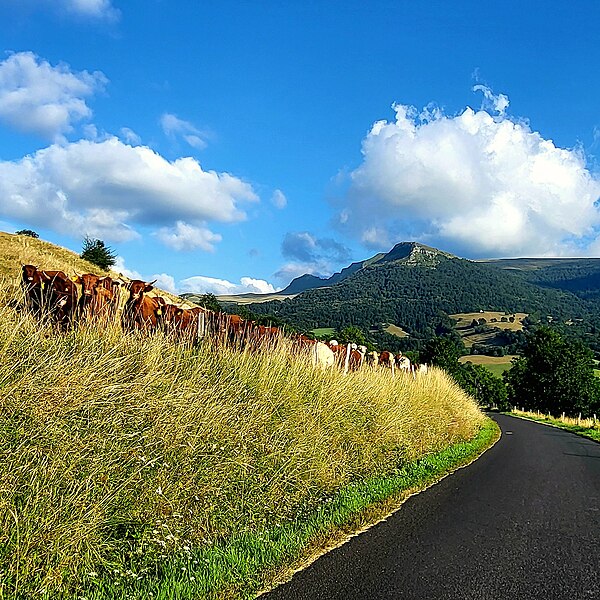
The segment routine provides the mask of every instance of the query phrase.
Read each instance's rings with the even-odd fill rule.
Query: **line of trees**
[[[511,368],[503,374],[503,378],[495,377],[485,366],[468,363],[463,364],[458,361],[462,353],[456,341],[448,337],[440,337],[429,341],[421,353],[421,360],[445,369],[463,389],[473,396],[483,406],[493,405],[504,411],[514,406],[528,410],[549,413],[557,416],[563,413],[569,416],[589,417],[600,412],[600,381],[595,375],[594,369],[595,365],[592,351],[579,341],[565,339],[557,331],[544,326],[537,329],[527,340],[522,355],[513,359]]]

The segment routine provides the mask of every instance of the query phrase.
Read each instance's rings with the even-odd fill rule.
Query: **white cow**
[[[397,368],[401,370],[406,372],[410,372],[411,370],[411,363],[407,356],[401,356],[400,357],[396,357],[396,364]]]
[[[333,366],[335,362],[335,357],[334,353],[328,345],[322,342],[317,342],[313,347],[312,355],[313,365],[327,368]]]

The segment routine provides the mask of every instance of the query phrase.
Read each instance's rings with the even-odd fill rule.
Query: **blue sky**
[[[279,289],[304,272],[326,275],[404,240],[416,240],[464,256],[600,256],[600,177],[596,156],[600,145],[600,97],[598,80],[600,7],[597,2],[424,2],[218,2],[143,0],[0,0],[0,228],[9,231],[30,227],[46,239],[79,251],[84,234],[101,238],[117,251],[122,272],[154,280],[173,291],[243,292]]]

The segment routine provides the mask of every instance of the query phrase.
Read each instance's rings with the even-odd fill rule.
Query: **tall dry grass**
[[[16,302],[5,285],[0,290],[0,597],[73,594],[95,578],[110,576],[148,576],[166,558],[240,533],[256,531],[309,514],[342,485],[395,469],[400,465],[474,435],[484,419],[476,406],[443,372],[434,369],[424,378],[392,377],[389,372],[364,370],[344,376],[340,371],[314,368],[309,356],[284,341],[251,353],[217,345],[208,340],[191,349],[163,336],[123,335],[116,324],[100,328],[85,326],[61,335],[14,308]]]
[[[512,412],[516,415],[539,420],[545,420],[549,422],[557,422],[557,423],[572,427],[579,427],[585,429],[594,429],[600,432],[600,422],[596,416],[590,418],[574,417],[570,417],[563,414],[558,416],[554,416],[549,413],[545,413],[538,411],[529,411],[513,408]]]

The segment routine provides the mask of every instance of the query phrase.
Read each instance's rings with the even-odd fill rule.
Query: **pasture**
[[[245,305],[253,303],[257,303],[268,302],[274,300],[280,300],[282,301],[290,298],[294,298],[296,294],[287,295],[275,293],[262,294],[256,293],[248,293],[246,294],[218,295],[216,297],[219,303]],[[190,296],[190,300],[193,300],[193,296]]]
[[[24,308],[17,276],[0,279],[0,529],[0,598],[200,598],[247,597],[314,552],[342,528],[364,526],[367,512],[401,484],[409,487],[473,454],[473,449],[456,451],[480,432],[485,420],[477,406],[439,369],[418,377],[392,376],[388,370],[367,368],[344,375],[341,369],[313,366],[310,353],[283,337],[244,349],[206,338],[191,346],[165,333],[122,332],[118,318],[102,326],[81,323],[66,332],[33,318]],[[34,257],[39,240],[24,240],[11,272],[18,272],[20,261],[55,266],[71,272],[89,270],[70,255],[76,267]],[[381,482],[413,468],[417,474],[385,488]],[[443,468],[435,461],[447,452]],[[430,458],[438,467],[424,467]]]
[[[331,339],[335,334],[336,330],[333,328],[316,328],[311,331],[312,334],[317,338],[326,338]]]
[[[523,330],[523,325],[522,321],[528,316],[527,313],[514,313],[508,314],[498,311],[481,311],[483,312],[459,313],[449,315],[451,318],[456,320],[456,328],[459,329],[469,327],[473,320],[485,319],[488,327],[495,327],[506,330],[517,331]],[[514,318],[513,322],[509,321],[512,316]],[[502,321],[503,318],[507,320]]]
[[[383,331],[389,334],[402,338],[409,337],[409,334],[400,327],[396,325],[392,324],[387,324],[383,327]]]
[[[482,355],[466,355],[459,358],[459,362],[463,363],[470,362],[474,364],[485,366],[488,369],[496,376],[501,377],[503,372],[511,368],[511,361],[514,355],[508,355],[501,357],[494,357]]]

